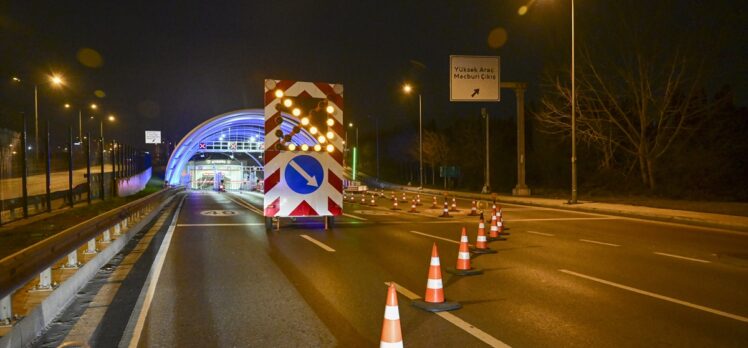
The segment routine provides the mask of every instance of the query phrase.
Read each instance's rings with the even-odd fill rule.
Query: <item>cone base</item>
[[[456,275],[466,276],[471,275],[476,275],[483,274],[483,270],[478,268],[473,268],[466,270],[462,270],[450,267],[446,269],[446,272]]]
[[[432,303],[426,302],[422,300],[415,300],[411,303],[415,307],[426,311],[433,312],[449,311],[459,309],[462,307],[460,303],[447,301],[439,303]]]
[[[485,249],[471,248],[470,251],[476,254],[490,254],[497,253],[497,250],[492,249],[488,248]]]
[[[487,241],[491,242],[494,241],[503,241],[507,240],[507,238],[499,237],[487,237]]]
[[[458,212],[461,210],[455,209],[450,209],[449,212]]]

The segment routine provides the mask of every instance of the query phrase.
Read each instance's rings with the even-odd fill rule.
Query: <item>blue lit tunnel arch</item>
[[[199,144],[219,136],[226,128],[245,129],[249,128],[258,130],[251,135],[260,143],[264,143],[264,128],[265,124],[264,109],[243,109],[222,114],[209,119],[194,128],[183,137],[174,149],[167,164],[165,178],[166,182],[171,185],[184,185],[188,183],[189,177],[185,171],[186,164],[200,151]],[[293,136],[293,142],[299,145],[304,144],[312,145],[316,144],[316,139],[302,127],[302,131]],[[299,124],[296,118],[283,112],[283,121],[281,128],[285,134],[290,134],[293,128]]]

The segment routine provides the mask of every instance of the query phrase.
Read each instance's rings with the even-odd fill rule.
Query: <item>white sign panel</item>
[[[498,56],[468,56],[450,55],[450,101],[496,102],[500,100],[500,60]]]
[[[145,142],[148,144],[160,144],[161,142],[161,132],[159,131],[145,131]]]

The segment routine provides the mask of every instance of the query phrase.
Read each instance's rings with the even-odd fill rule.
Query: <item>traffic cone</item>
[[[505,224],[503,218],[503,214],[499,214],[497,217],[497,224],[499,231],[498,231],[500,236],[504,235],[502,236],[510,235],[511,233],[505,231],[509,229]],[[498,211],[501,212],[501,210]]]
[[[470,254],[467,234],[464,226],[461,231],[461,235],[458,253],[456,268],[448,268],[447,272],[457,275],[476,275],[483,273],[482,269],[472,268],[470,262]]]
[[[472,201],[471,212],[467,215],[470,216],[476,216],[480,215],[477,213],[477,204],[475,200]]]
[[[459,210],[457,208],[455,196],[454,198],[453,196],[451,206],[449,211],[454,212],[458,212]]]
[[[506,240],[499,235],[498,219],[497,215],[492,215],[491,223],[490,228],[488,239],[489,241],[502,240]]]
[[[398,206],[398,202],[395,198],[393,201],[393,205],[391,209],[392,210],[400,210],[400,208]]]
[[[380,189],[379,196],[381,198],[385,196],[383,188],[381,191]]]
[[[452,217],[449,215],[449,211],[447,199],[445,197],[443,208],[443,212],[439,217],[447,218]]]
[[[422,205],[421,201],[420,194],[417,194],[416,199],[416,204],[417,206],[421,206]]]
[[[440,262],[437,249],[436,243],[434,243],[432,249],[426,292],[425,296],[423,300],[415,300],[411,303],[416,307],[431,312],[447,311],[461,308],[460,304],[456,302],[451,302],[445,301],[444,291],[442,282]]]
[[[485,232],[485,227],[484,218],[481,213],[475,248],[471,250],[473,253],[479,254],[496,253],[497,251],[489,248],[487,244],[487,240]]]
[[[437,197],[435,196],[433,196],[433,202],[431,208],[431,209],[435,209],[438,208],[437,205]]]
[[[377,206],[377,205],[374,193],[372,193],[370,203],[371,206]]]
[[[417,213],[416,207],[416,203],[415,200],[412,200],[411,205],[411,209],[408,211],[411,213]]]
[[[406,193],[404,192],[402,192],[402,197],[400,201],[401,203],[405,203],[409,202],[407,200]]]
[[[403,348],[403,343],[400,321],[398,303],[395,282],[390,282],[388,289],[383,324],[380,342],[380,348]]]

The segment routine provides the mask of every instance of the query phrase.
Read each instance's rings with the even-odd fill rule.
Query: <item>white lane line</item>
[[[346,213],[343,213],[342,215],[350,218],[357,219],[363,221],[369,220],[368,219],[358,216]]]
[[[510,346],[487,333],[466,322],[460,318],[449,312],[436,312],[435,314],[441,317],[454,325],[470,334],[492,347],[497,347],[508,348]],[[418,295],[396,283],[392,282],[396,285],[396,290],[404,296],[411,300],[421,299]],[[390,283],[385,282],[386,286]]]
[[[418,234],[424,236],[441,240],[457,244],[461,243],[460,242],[456,240],[453,240],[425,233],[411,230],[410,233]]]
[[[603,242],[585,239],[579,239],[579,241],[601,245],[603,245],[615,247],[620,247],[620,245],[616,244]]]
[[[529,230],[525,232],[538,235],[549,236],[556,236],[553,234],[540,232],[534,231],[529,231]]]
[[[703,263],[711,263],[711,261],[700,259],[688,257],[677,255],[659,252],[654,252],[654,254],[675,258],[686,260]]]
[[[197,227],[228,226],[261,226],[265,223],[261,223],[257,222],[259,223],[221,223],[199,224],[178,224],[175,226],[180,227]]]
[[[329,252],[335,252],[336,250],[321,242],[305,234],[302,234],[299,236],[315,244],[321,248]]]
[[[748,322],[748,317],[745,317],[704,306],[699,305],[662,295],[616,283],[590,276],[563,269],[559,269],[558,271],[571,275],[586,279],[636,293],[647,296],[693,308],[728,318],[744,322]]]
[[[228,197],[231,201],[248,209],[251,211],[264,216],[264,213],[259,209],[247,203],[240,199],[238,200],[231,197]]]
[[[155,293],[156,288],[164,263],[172,238],[180,214],[184,199],[182,199],[179,204],[176,210],[160,246],[152,267],[147,277],[144,287],[148,287],[134,328],[132,337],[128,345],[131,348],[137,348],[151,304]],[[122,346],[122,341],[119,345]]]
[[[573,221],[596,220],[618,220],[624,218],[614,217],[579,217],[577,218],[540,218],[518,219],[505,219],[505,221],[510,222],[523,222],[544,221]]]

